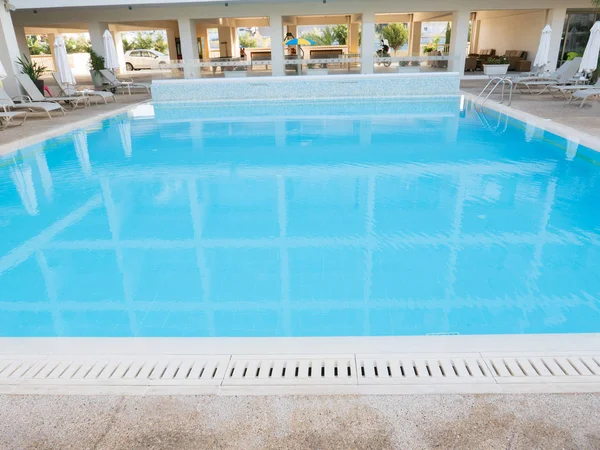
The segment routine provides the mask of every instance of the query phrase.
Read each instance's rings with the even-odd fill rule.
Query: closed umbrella
[[[115,44],[112,35],[109,30],[106,30],[103,35],[104,51],[105,55],[105,67],[110,70],[115,70],[120,67],[117,55]]]
[[[54,53],[56,64],[56,70],[59,76],[62,83],[69,85],[75,85],[76,81],[74,77],[71,69],[69,65],[65,43],[63,37],[59,35],[56,37],[54,47]]]
[[[590,36],[581,61],[580,68],[580,72],[593,72],[598,66],[598,60],[600,52],[600,21],[594,24],[590,31]]]
[[[538,49],[533,65],[538,68],[541,69],[547,65],[549,61],[549,57],[550,45],[552,30],[550,26],[546,25],[543,30],[542,33]]]
[[[1,80],[7,77],[7,74],[3,66],[1,60],[0,63],[0,80]]]

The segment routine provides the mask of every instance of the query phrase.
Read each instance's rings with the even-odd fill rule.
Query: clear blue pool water
[[[458,98],[427,102],[365,102],[144,106],[126,114],[0,158],[0,336],[342,336],[421,335],[433,333],[486,334],[600,332],[600,169],[595,152],[488,110],[479,115],[469,105],[461,112]]]

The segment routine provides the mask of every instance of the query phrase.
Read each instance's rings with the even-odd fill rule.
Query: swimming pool
[[[0,336],[176,337],[317,336],[384,336],[444,334],[574,333],[600,331],[599,168],[596,152],[490,110],[479,112],[456,97],[431,101],[262,102],[201,105],[143,105],[130,112],[0,158]]]

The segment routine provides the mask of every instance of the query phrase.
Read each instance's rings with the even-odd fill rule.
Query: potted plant
[[[28,75],[33,82],[44,96],[44,81],[39,78],[47,71],[47,67],[41,65],[33,61],[24,54],[23,53],[23,57],[17,59],[17,63],[21,66],[22,73]]]
[[[489,58],[483,63],[484,71],[484,75],[506,75],[509,67],[510,63],[508,58],[504,56],[494,56]]]
[[[412,61],[399,61],[398,63],[397,72],[400,73],[416,73],[420,72],[420,67],[418,64],[413,66]]]
[[[103,84],[103,77],[99,70],[105,70],[105,60],[103,56],[99,56],[91,47],[89,51],[90,55],[90,74],[92,78],[93,83],[96,88],[101,88]]]

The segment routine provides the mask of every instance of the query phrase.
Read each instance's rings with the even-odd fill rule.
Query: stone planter
[[[35,85],[43,96],[45,95],[44,88],[44,80],[39,79],[37,80],[32,80]]]
[[[246,77],[247,75],[247,71],[238,71],[232,70],[234,71],[223,71],[225,78],[231,78]]]
[[[487,75],[493,76],[506,75],[508,71],[509,65],[510,64],[483,64],[484,70],[484,74]]]
[[[102,89],[104,83],[104,79],[101,73],[90,69],[90,73],[91,77],[94,87],[98,89]]]

